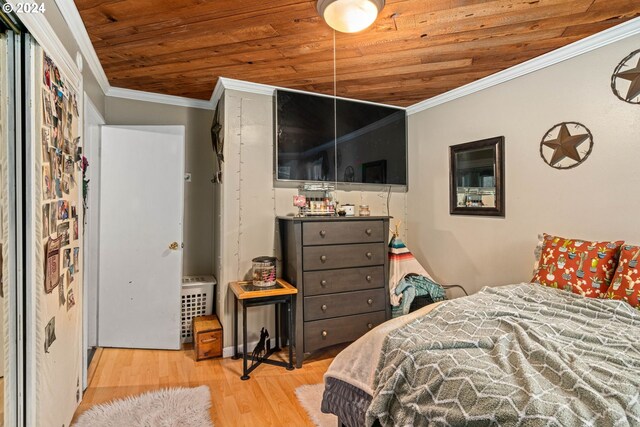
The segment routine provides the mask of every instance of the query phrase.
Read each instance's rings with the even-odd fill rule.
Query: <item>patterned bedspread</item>
[[[373,398],[366,415],[366,425],[372,425],[376,419],[384,426],[426,425],[565,426],[611,426],[640,425],[640,312],[619,301],[590,299],[538,285],[522,284],[484,289],[471,297],[449,301],[427,315],[391,332],[384,341],[375,376]]]

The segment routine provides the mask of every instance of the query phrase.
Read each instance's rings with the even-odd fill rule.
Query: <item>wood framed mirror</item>
[[[505,217],[504,166],[504,137],[500,136],[457,145],[450,146],[450,215],[472,215]]]

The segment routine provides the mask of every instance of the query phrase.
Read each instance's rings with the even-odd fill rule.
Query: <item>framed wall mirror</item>
[[[450,147],[450,215],[476,215],[505,217],[504,178],[504,136],[492,138],[456,145]]]

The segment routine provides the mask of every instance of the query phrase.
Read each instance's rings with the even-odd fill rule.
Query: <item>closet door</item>
[[[20,39],[0,18],[0,425],[8,426],[23,425],[17,416],[18,412],[17,399],[18,392],[17,357],[17,323],[16,250],[17,237],[16,214],[16,149],[20,146],[16,142],[20,136],[16,133],[16,124],[20,123],[19,101],[21,76],[16,72],[20,53],[19,45]]]
[[[99,276],[98,325],[98,346],[105,347],[180,349],[183,203],[184,177],[184,126],[102,126],[101,146]]]

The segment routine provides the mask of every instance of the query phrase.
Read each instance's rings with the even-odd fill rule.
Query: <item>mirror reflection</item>
[[[504,141],[502,136],[453,146],[450,147],[451,170],[450,175],[450,214],[504,216],[504,192],[503,185],[504,167],[502,154]]]

